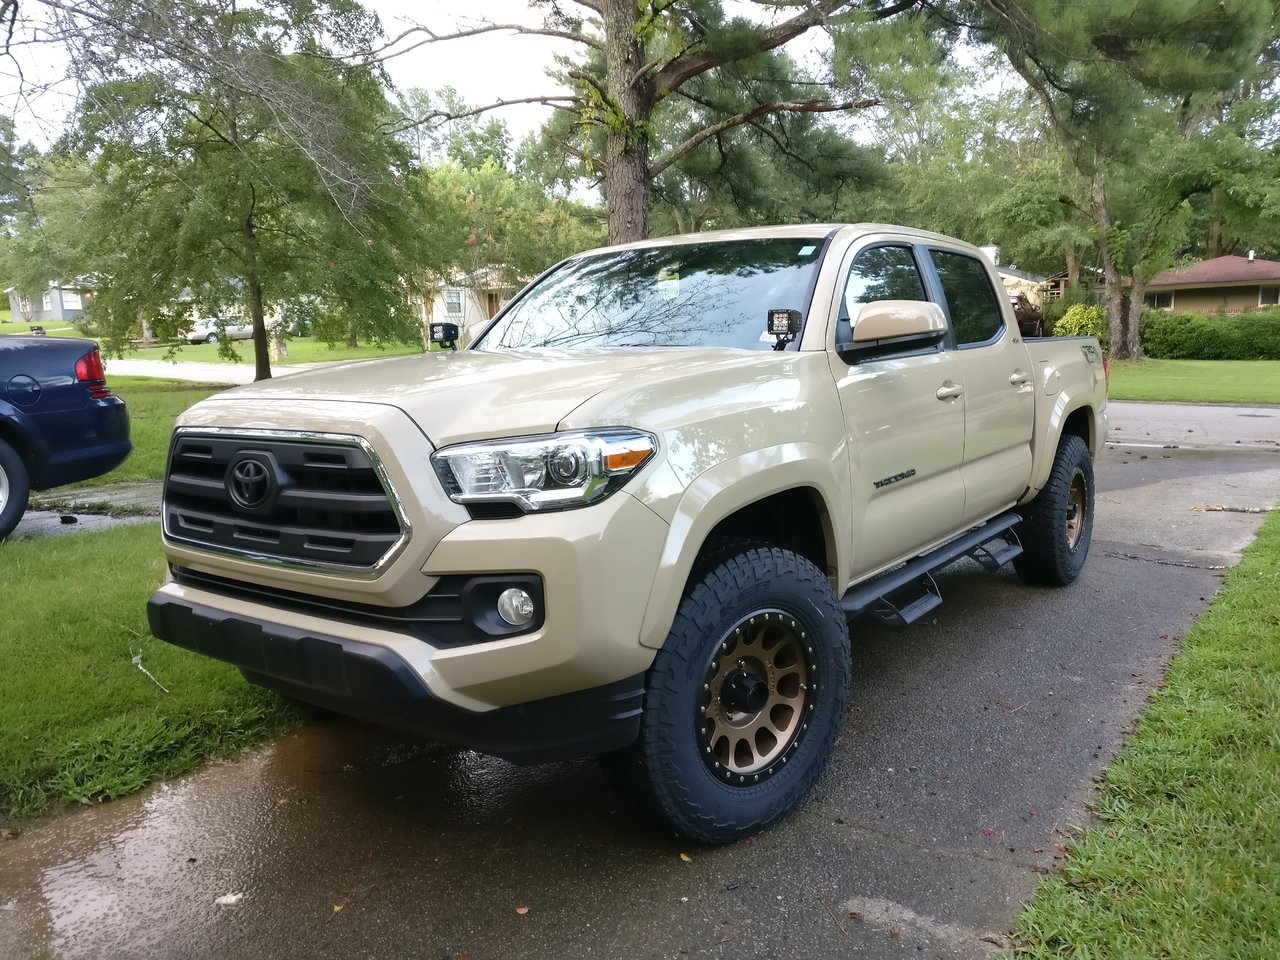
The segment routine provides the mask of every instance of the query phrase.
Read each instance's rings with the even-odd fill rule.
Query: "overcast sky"
[[[422,46],[388,60],[386,66],[396,87],[434,90],[446,85],[453,86],[470,104],[481,105],[507,99],[557,93],[556,84],[545,75],[556,53],[579,54],[579,46],[569,41],[527,35],[493,34],[485,36]],[[17,44],[12,57],[0,59],[0,108],[17,123],[19,137],[45,146],[59,134],[75,98],[69,83],[56,83],[66,74],[66,59],[52,44]],[[438,33],[477,24],[481,18],[496,23],[542,24],[540,15],[521,0],[367,0],[364,6],[378,14],[389,37],[417,23],[425,23]],[[516,143],[542,123],[551,108],[524,104],[495,112],[508,123]],[[43,8],[32,2],[21,3],[15,40],[29,39],[43,18]],[[815,37],[789,44],[792,55],[806,60],[814,56]],[[732,12],[757,14],[763,9],[744,0],[727,0],[726,7]],[[401,50],[416,41],[410,36],[399,45]]]

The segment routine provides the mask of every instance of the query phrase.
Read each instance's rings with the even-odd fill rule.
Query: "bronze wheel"
[[[1079,544],[1083,532],[1086,507],[1086,483],[1082,472],[1076,472],[1072,477],[1067,494],[1067,504],[1065,514],[1065,530],[1068,549],[1074,551]]]
[[[699,716],[699,744],[705,761],[718,778],[740,785],[759,782],[778,772],[807,730],[807,715],[812,709],[812,694],[816,692],[817,666],[812,657],[812,643],[795,618],[779,610],[761,610],[743,618],[726,634],[709,661]]]

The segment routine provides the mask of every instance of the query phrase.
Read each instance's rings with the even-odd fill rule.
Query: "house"
[[[1013,266],[1002,266],[999,261],[1000,249],[997,245],[986,245],[979,248],[984,255],[989,259],[995,268],[1004,287],[1011,293],[1022,293],[1037,307],[1042,305],[1046,279],[1020,270]]]
[[[432,296],[425,304],[425,323],[446,322],[457,324],[461,333],[460,346],[470,343],[488,321],[514,296],[520,287],[505,278],[496,270],[480,270],[468,276],[460,276],[437,288]]]
[[[16,287],[5,288],[13,318],[28,323],[37,323],[73,320],[83,315],[86,303],[92,298],[92,284],[87,282],[64,283],[60,281],[53,281],[41,296],[34,297],[19,293]]]
[[[1190,267],[1168,270],[1153,278],[1147,286],[1146,304],[1157,309],[1204,313],[1240,313],[1280,305],[1280,262],[1257,259],[1251,250],[1249,256],[1225,256],[1204,260]]]

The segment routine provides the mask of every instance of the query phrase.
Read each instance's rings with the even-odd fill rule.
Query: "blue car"
[[[87,340],[9,335],[0,337],[0,540],[13,531],[26,508],[30,490],[42,490],[91,478],[112,470],[126,459],[132,449],[126,405],[107,386],[101,356],[95,343]]]

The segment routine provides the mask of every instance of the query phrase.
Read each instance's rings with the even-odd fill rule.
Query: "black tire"
[[[835,594],[823,573],[807,559],[775,547],[742,546],[702,575],[680,605],[670,633],[648,673],[640,737],[632,747],[605,760],[605,769],[628,787],[639,786],[664,818],[686,837],[708,843],[726,843],[760,831],[802,803],[827,764],[844,720],[849,698],[851,665],[848,626]]]
[[[1046,485],[1024,510],[1024,519],[1017,529],[1025,552],[1013,560],[1016,572],[1027,582],[1040,585],[1064,586],[1073,582],[1081,573],[1089,551],[1094,514],[1095,488],[1093,468],[1087,445],[1080,436],[1068,435],[1061,439]]]
[[[5,442],[0,439],[0,540],[6,538],[17,525],[27,507],[30,490],[28,469],[21,455]]]
[[[205,341],[207,343],[218,343],[218,335],[215,333],[210,333],[207,337]]]

